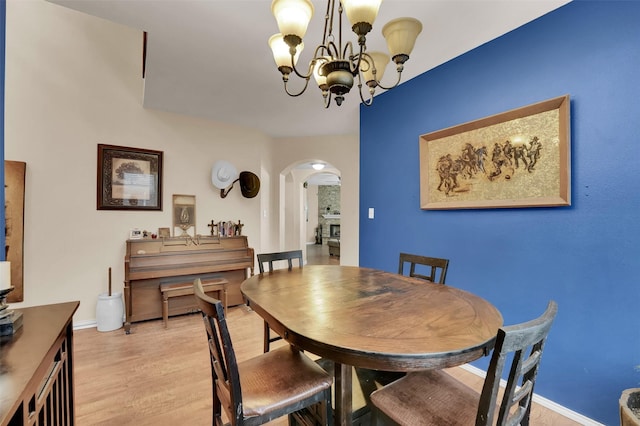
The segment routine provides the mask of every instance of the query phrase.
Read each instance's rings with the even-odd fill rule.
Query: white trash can
[[[107,293],[103,293],[98,296],[98,300],[96,308],[96,313],[97,331],[104,332],[116,330],[122,327],[123,323],[124,308],[122,298],[122,293],[118,292],[111,295]]]

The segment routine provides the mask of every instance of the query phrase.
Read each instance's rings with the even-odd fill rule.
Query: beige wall
[[[241,220],[246,224],[243,231],[257,252],[278,243],[279,203],[279,175],[286,166],[313,156],[305,153],[321,141],[313,139],[296,141],[300,147],[293,152],[283,152],[290,146],[288,141],[274,141],[257,131],[142,108],[143,81],[141,77],[141,32],[42,1],[9,0],[7,4],[5,142],[5,159],[26,162],[24,283],[26,300],[12,307],[29,306],[80,299],[81,304],[75,322],[94,321],[97,296],[108,289],[108,268],[113,267],[113,291],[122,291],[125,241],[131,228],[154,230],[171,226],[170,206],[173,193],[196,195],[197,232],[206,234],[209,220]],[[96,146],[100,143],[164,151],[163,212],[96,211]],[[243,198],[237,187],[223,200],[210,181],[211,165],[218,159],[229,160],[240,170],[248,170],[261,175],[261,195],[252,199]],[[348,155],[357,166],[357,137],[342,138],[342,143],[356,149],[335,149],[335,155]],[[357,201],[357,173],[348,173],[352,182],[350,196]],[[357,206],[352,206],[353,230],[357,230]],[[349,259],[357,259],[357,248]],[[325,160],[336,164],[330,154]]]
[[[308,185],[306,190],[307,204],[307,217],[308,219],[306,223],[306,241],[309,245],[309,243],[315,243],[315,229],[318,225],[318,191],[319,187],[316,185]]]

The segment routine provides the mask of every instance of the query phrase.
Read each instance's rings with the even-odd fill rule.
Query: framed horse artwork
[[[465,209],[570,206],[571,202],[570,189],[570,95],[566,95],[420,136],[420,201],[422,209]]]

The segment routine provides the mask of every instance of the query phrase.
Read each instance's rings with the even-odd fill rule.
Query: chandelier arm
[[[327,43],[325,47],[327,52],[332,58],[333,59],[341,59],[340,54],[340,50],[339,52],[338,48],[333,41],[331,41]]]
[[[372,88],[371,90],[370,88],[369,91],[370,96],[368,100],[365,99],[362,90],[363,85],[359,73],[358,76],[358,90],[361,101],[365,106],[371,106],[373,102],[373,93],[371,93]]]
[[[295,74],[299,77],[307,80],[307,85],[309,79],[312,75],[313,74],[313,70],[316,60],[316,58],[312,59],[312,60],[309,65],[309,68],[306,74],[303,74],[299,72],[295,65],[294,56],[292,53],[291,58],[292,68]]]
[[[306,90],[308,86],[309,80],[311,78],[305,78],[305,84],[301,91],[297,93],[293,93],[289,91],[287,83],[287,81],[284,82],[284,87],[285,91],[289,96],[293,97],[297,97],[303,94]]]
[[[322,51],[328,51],[327,47],[323,45],[318,45],[314,51],[313,58],[309,64],[309,68],[307,74],[301,74],[297,69],[295,65],[293,59],[292,55],[292,69],[297,76],[301,78],[306,79],[308,85],[308,81],[313,74],[314,67],[317,61],[322,58]]]
[[[322,57],[323,55],[322,53],[327,50],[325,45],[318,45],[315,49],[314,51],[313,58],[312,60],[315,61]]]
[[[345,46],[343,53],[343,58],[349,58],[350,62],[355,66],[351,71],[354,76],[359,73],[361,62],[363,55],[369,56],[364,50],[364,46],[360,44],[360,50],[359,54],[355,55],[353,53],[353,45],[350,40]],[[348,56],[346,55],[349,51]],[[353,62],[357,60],[357,62]]]
[[[377,86],[385,90],[389,90],[394,88],[397,87],[401,80],[402,73],[402,69],[400,69],[396,72],[398,72],[398,76],[397,80],[394,85],[387,87],[382,85],[376,78],[376,82]]]

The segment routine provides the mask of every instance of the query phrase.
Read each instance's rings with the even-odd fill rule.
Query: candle
[[[0,261],[0,290],[10,289],[11,285],[11,263],[8,261]]]

